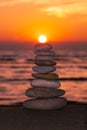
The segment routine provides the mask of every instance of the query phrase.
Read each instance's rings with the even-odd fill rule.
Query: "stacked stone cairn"
[[[34,73],[32,73],[32,77],[34,77],[35,78],[31,80],[30,83],[32,87],[30,88],[25,92],[26,96],[33,98],[26,101],[25,100],[23,104],[25,108],[34,109],[48,110],[55,109],[59,109],[63,107],[67,104],[67,100],[63,97],[60,97],[64,95],[65,91],[61,89],[59,89],[60,85],[60,83],[58,79],[58,75],[55,73],[52,72],[56,71],[56,62],[54,62],[55,53],[52,49],[52,46],[49,44],[36,44],[34,50],[35,48],[35,64],[37,65],[32,67]]]

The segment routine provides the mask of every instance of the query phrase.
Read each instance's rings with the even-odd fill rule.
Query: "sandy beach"
[[[82,103],[69,102],[65,107],[59,110],[34,110],[26,109],[20,104],[16,106],[17,105],[12,106],[8,106],[2,105],[0,107],[0,130],[86,130],[86,113],[87,105]]]

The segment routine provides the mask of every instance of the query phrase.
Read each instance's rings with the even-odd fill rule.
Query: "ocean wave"
[[[4,101],[9,100],[13,100],[13,98],[0,98],[0,100],[6,100]]]
[[[78,68],[83,69],[87,69],[87,66],[77,66]]]
[[[1,86],[0,87],[0,92],[6,92],[7,91],[6,88],[7,87]]]
[[[64,77],[66,78],[62,77],[64,78],[60,78],[57,80],[70,81],[87,81],[87,77],[72,77],[68,78]],[[25,79],[27,78],[23,79],[25,78],[19,78],[21,79],[17,78],[8,79],[4,78],[6,79],[0,80],[0,82],[12,82],[17,81],[15,82],[22,81],[29,81],[33,80],[33,78]]]

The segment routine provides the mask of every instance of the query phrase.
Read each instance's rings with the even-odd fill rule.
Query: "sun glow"
[[[38,41],[41,43],[46,43],[47,41],[47,37],[43,35],[41,35],[40,37],[39,35]]]

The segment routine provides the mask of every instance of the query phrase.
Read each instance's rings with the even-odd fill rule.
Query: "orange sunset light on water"
[[[51,42],[52,41],[87,41],[87,0],[71,0],[73,1],[67,0],[62,1],[56,0],[57,1],[49,0],[0,0],[0,41],[18,41],[16,42],[25,41],[36,41],[39,35],[41,34],[45,34]]]

